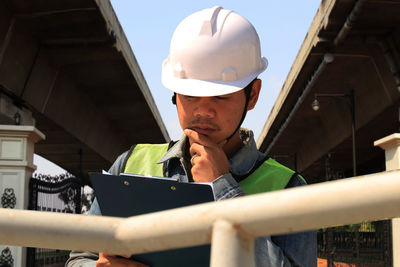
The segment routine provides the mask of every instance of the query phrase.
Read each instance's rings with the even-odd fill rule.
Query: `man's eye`
[[[216,99],[220,100],[224,100],[228,99],[228,97],[220,96],[215,96]]]

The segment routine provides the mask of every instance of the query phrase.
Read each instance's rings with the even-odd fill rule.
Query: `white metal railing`
[[[274,192],[242,197],[235,199],[203,204],[128,218],[119,218],[52,213],[23,210],[0,209],[0,244],[20,246],[95,251],[116,254],[132,254],[212,243],[211,256],[211,266],[253,266],[253,238],[260,236],[287,233],[396,217],[400,217],[400,170],[397,170],[341,180]]]

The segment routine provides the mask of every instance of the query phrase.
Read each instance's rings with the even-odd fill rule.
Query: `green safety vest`
[[[268,158],[246,178],[239,183],[243,190],[247,194],[253,194],[267,192],[284,189],[287,185],[292,177],[295,173],[294,171],[282,165],[270,158]],[[123,172],[127,173],[143,175],[148,175],[162,177],[163,175],[163,164],[156,164],[168,150],[168,144],[137,144],[127,157],[126,164]],[[305,182],[304,178],[299,175],[300,178]]]

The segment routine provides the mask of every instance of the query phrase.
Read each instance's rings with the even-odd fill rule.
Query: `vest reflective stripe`
[[[247,195],[284,189],[287,185],[295,172],[272,159],[269,159],[264,162],[249,176],[239,183],[242,188]],[[168,144],[138,144],[134,149],[130,155],[127,155],[128,159],[124,171],[126,173],[156,176],[163,177],[163,164],[156,164],[168,150]],[[298,176],[304,180],[300,175]]]
[[[130,155],[127,155],[128,159],[125,166],[124,173],[136,174],[163,177],[163,164],[156,164],[168,150],[168,144],[137,144]]]

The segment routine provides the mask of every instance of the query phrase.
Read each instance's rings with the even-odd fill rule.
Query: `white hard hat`
[[[232,11],[218,6],[191,14],[178,25],[171,39],[169,57],[163,62],[162,71],[162,81],[165,87],[176,93],[193,96],[214,96],[228,94],[241,90],[267,68],[267,59],[261,56],[259,37],[254,27],[247,19]]]

